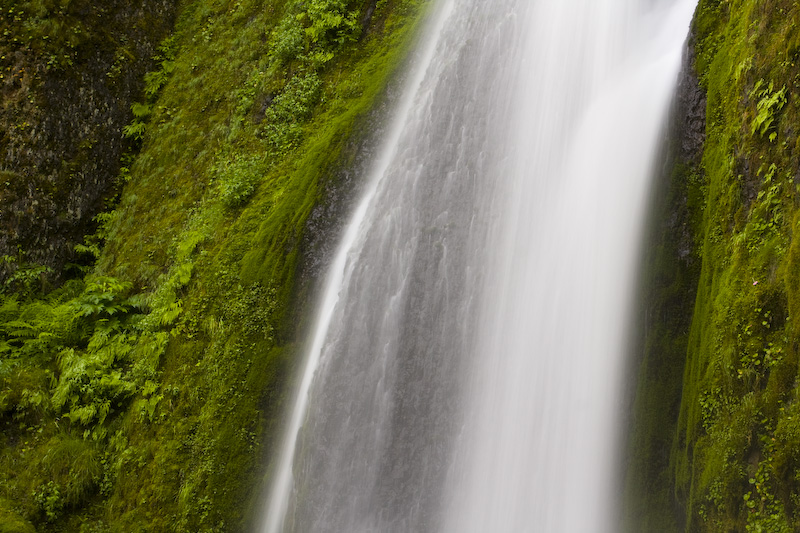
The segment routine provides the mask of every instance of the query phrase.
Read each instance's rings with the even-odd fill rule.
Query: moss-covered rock
[[[684,369],[680,386],[658,387],[672,381],[670,372],[641,381],[639,420],[660,436],[661,460],[650,474],[647,490],[665,495],[644,513],[672,517],[663,530],[712,531],[795,531],[800,520],[800,483],[796,475],[798,466],[796,402],[798,381],[797,240],[800,171],[800,104],[795,96],[800,88],[800,5],[795,1],[701,0],[694,23],[696,49],[693,64],[707,98],[703,159],[688,172],[701,179],[690,198],[694,254],[700,264],[695,301],[674,312],[692,317],[683,360],[662,356],[648,365]],[[684,350],[680,334],[651,339],[659,353],[674,352],[669,345]],[[668,464],[664,459],[664,435],[673,434]],[[692,277],[679,282],[680,291],[692,290]],[[670,406],[680,397],[677,420]]]

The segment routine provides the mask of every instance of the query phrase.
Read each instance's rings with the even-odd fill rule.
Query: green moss
[[[32,524],[17,513],[13,508],[8,501],[0,499],[0,533],[36,533],[36,530]]]

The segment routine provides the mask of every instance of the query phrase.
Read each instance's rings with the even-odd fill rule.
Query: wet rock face
[[[702,156],[705,141],[706,109],[706,94],[700,85],[699,80],[694,68],[695,54],[694,33],[689,38],[684,57],[684,68],[682,68],[676,94],[676,107],[674,115],[674,130],[679,141],[677,148],[677,156],[680,162],[689,165],[698,165]]]
[[[402,76],[398,76],[390,85],[372,110],[354,129],[354,133],[343,148],[338,167],[329,170],[321,196],[308,217],[300,244],[301,258],[298,268],[299,299],[296,303],[296,312],[302,313],[303,306],[308,305],[325,280],[325,273],[335,256],[347,223],[361,196],[380,148],[380,142],[389,124],[389,117],[400,95]]]
[[[121,156],[131,145],[121,134],[122,129],[131,119],[130,104],[141,97],[144,74],[154,68],[153,58],[161,41],[173,27],[176,0],[152,0],[96,2],[73,0],[49,8],[44,0],[38,12],[26,11],[31,4],[18,4],[11,0],[12,7],[0,8],[0,142],[0,255],[25,256],[23,261],[52,267],[57,281],[65,263],[73,259],[74,244],[82,242],[84,234],[93,231],[92,219],[117,192]],[[0,280],[10,271],[0,265]]]
[[[700,85],[694,66],[695,62],[695,35],[691,32],[684,52],[683,65],[676,90],[669,141],[668,153],[666,157],[666,175],[677,181],[671,185],[673,191],[664,230],[672,233],[675,238],[676,252],[680,261],[690,264],[696,255],[692,253],[695,245],[690,222],[691,218],[689,211],[689,175],[696,174],[695,179],[703,180],[701,163],[705,142],[706,114],[706,92]]]
[[[633,427],[629,442],[632,459],[628,467],[626,493],[623,503],[623,531],[685,531],[685,506],[675,498],[675,488],[670,480],[672,469],[671,457],[680,409],[685,360],[701,264],[696,248],[692,216],[698,207],[690,202],[691,189],[700,187],[703,180],[701,162],[705,141],[706,94],[700,85],[695,68],[694,36],[690,34],[675,95],[661,172],[657,175],[658,181],[651,213],[651,225],[645,246],[642,272],[643,280],[638,311],[639,322],[636,328],[641,337],[636,340],[634,370],[639,389],[635,394],[635,406],[632,410]]]

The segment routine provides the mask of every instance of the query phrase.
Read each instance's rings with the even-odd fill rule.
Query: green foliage
[[[47,0],[7,0],[0,11],[0,28],[5,30],[0,35],[0,45],[7,43],[17,45],[22,44],[47,53],[49,57],[47,68],[71,66],[79,49],[90,37],[81,14],[87,4],[80,0],[65,0],[61,1]]]
[[[120,335],[116,335],[110,339],[106,338],[100,341],[93,338],[87,353],[83,354],[68,348],[60,354],[59,365],[60,378],[53,394],[53,403],[56,413],[60,413],[72,423],[85,427],[84,437],[91,435],[95,438],[105,437],[105,423],[108,416],[122,410],[126,402],[136,390],[135,384],[124,377],[120,366],[127,362],[132,349],[133,339]]]
[[[7,501],[0,499],[0,533],[36,533],[34,526],[27,520],[24,519]]]
[[[26,300],[20,301],[16,295],[0,296],[0,355],[7,365],[20,364],[32,360],[36,362],[52,361],[63,342],[79,342],[84,330],[75,322],[76,314],[68,299],[81,290],[82,284],[72,283],[65,286],[60,290],[51,294],[45,300]]]
[[[175,68],[175,62],[177,51],[177,42],[175,36],[173,35],[166,38],[159,46],[157,55],[153,59],[158,63],[158,69],[145,74],[144,80],[145,84],[144,92],[147,98],[152,101],[158,94],[166,84]]]
[[[272,104],[266,111],[265,124],[261,133],[276,152],[283,153],[298,146],[303,138],[303,129],[302,125],[310,116],[321,95],[322,82],[314,73],[302,76],[295,76],[291,79],[282,93],[276,97]]]
[[[307,21],[306,33],[310,38],[312,43],[321,43],[325,45],[341,45],[348,41],[353,41],[357,39],[360,31],[360,26],[358,22],[357,13],[349,10],[346,0],[311,0],[306,3],[305,12],[298,15],[299,19]]]
[[[272,32],[271,39],[271,52],[278,66],[282,66],[291,61],[297,58],[304,53],[306,45],[306,36],[302,25],[298,16],[291,12],[281,20]]]
[[[47,451],[42,459],[42,467],[49,481],[38,490],[39,497],[37,502],[52,521],[51,515],[57,515],[60,509],[77,505],[95,493],[103,476],[103,467],[101,455],[96,444],[81,438],[62,433],[51,438],[47,444]]]
[[[45,266],[28,263],[24,261],[24,255],[20,250],[20,254],[16,257],[7,255],[0,257],[0,263],[3,267],[3,270],[10,271],[3,284],[0,288],[0,294],[17,294],[27,296],[43,292],[47,286],[46,275],[51,272],[50,268]]]
[[[101,249],[109,233],[110,228],[113,224],[118,213],[113,210],[100,213],[93,218],[98,227],[94,234],[85,236],[83,244],[79,244],[75,246],[75,251],[80,254],[86,254],[91,257],[91,265],[101,256]],[[81,269],[85,274],[88,273],[88,266]],[[123,166],[122,173],[128,170]]]
[[[54,522],[60,518],[64,505],[59,489],[58,485],[51,480],[43,486],[33,494],[34,501],[39,509],[45,516],[48,522]]]
[[[772,479],[772,471],[773,463],[771,455],[772,442],[765,444],[765,451],[769,454],[767,458],[761,461],[754,476],[748,479],[750,490],[744,494],[743,499],[747,512],[747,518],[746,531],[754,533],[789,533],[794,530],[787,521],[785,510],[780,500],[775,496],[774,491],[776,487]]]
[[[122,128],[122,132],[125,137],[139,142],[143,141],[148,123],[153,111],[153,103],[156,99],[158,94],[166,84],[175,67],[176,47],[176,41],[174,35],[165,39],[159,47],[159,52],[153,59],[158,63],[158,69],[145,74],[145,84],[144,91],[146,102],[134,102],[131,106],[133,117],[132,122]]]
[[[785,84],[779,91],[774,91],[773,82],[770,82],[768,86],[764,87],[764,80],[759,79],[749,96],[758,100],[757,107],[757,113],[751,123],[751,133],[763,136],[772,130],[777,114],[782,110],[786,103],[786,88]],[[770,142],[773,142],[777,136],[777,132],[771,131],[769,138]]]
[[[216,174],[216,178],[220,192],[220,200],[226,208],[238,208],[252,196],[260,182],[265,178],[269,168],[268,160],[263,156],[242,159],[237,156],[230,158],[223,158],[215,166],[213,170]]]
[[[132,283],[120,281],[114,278],[105,276],[93,276],[88,279],[82,295],[74,303],[76,317],[95,317],[107,319],[115,315],[124,314],[136,305],[135,301],[126,297],[132,287]]]
[[[122,132],[125,137],[139,141],[143,140],[146,129],[146,124],[152,112],[152,105],[136,102],[131,105],[131,110],[134,118],[131,123],[123,127]]]

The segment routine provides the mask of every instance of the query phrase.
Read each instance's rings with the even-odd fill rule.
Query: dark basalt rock
[[[694,67],[695,59],[694,34],[687,43],[667,133],[666,144],[652,202],[650,220],[643,252],[640,292],[636,310],[637,321],[632,347],[633,356],[630,383],[638,383],[638,390],[631,392],[631,424],[634,429],[628,437],[628,452],[633,459],[626,459],[625,499],[622,504],[623,531],[684,531],[685,510],[669,481],[671,453],[680,408],[683,370],[701,263],[695,247],[692,209],[703,208],[690,202],[690,195],[700,188],[704,179],[701,163],[705,140],[706,95],[700,84]]]
[[[674,138],[677,142],[676,150],[679,161],[687,164],[698,165],[702,156],[705,139],[706,113],[706,93],[701,87],[693,65],[695,52],[694,33],[691,33],[684,54],[683,62],[684,66],[681,71],[676,93],[673,121]]]
[[[694,66],[695,47],[694,40],[694,32],[691,32],[684,52],[683,63],[675,94],[664,175],[680,181],[669,186],[672,190],[668,216],[663,220],[666,225],[664,231],[673,232],[678,258],[684,262],[692,262],[694,246],[693,237],[690,225],[691,218],[688,204],[689,184],[685,182],[693,172],[696,179],[703,179],[700,166],[705,142],[706,114],[706,94],[700,85]]]
[[[132,2],[118,0],[99,3],[70,2],[67,8],[43,16],[64,34],[79,34],[79,40],[74,42],[68,37],[56,46],[24,36],[24,27],[34,19],[33,15],[18,15],[13,20],[9,11],[0,14],[0,27],[8,28],[9,35],[0,39],[0,126],[0,254],[21,257],[24,262],[52,267],[54,281],[61,279],[64,264],[75,259],[74,245],[83,242],[84,235],[93,231],[93,219],[119,191],[120,158],[132,144],[122,136],[121,130],[131,119],[130,103],[141,98],[145,72],[155,69],[153,58],[162,39],[171,31],[177,2],[173,0],[141,0]],[[13,268],[0,264],[0,280],[8,276]]]

